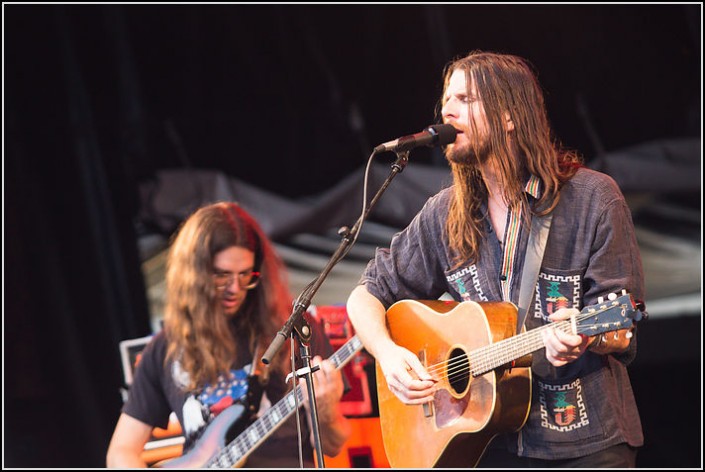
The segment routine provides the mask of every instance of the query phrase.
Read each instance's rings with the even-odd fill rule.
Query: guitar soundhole
[[[450,387],[457,394],[461,394],[465,392],[468,387],[470,370],[469,362],[466,354],[464,350],[456,348],[451,351],[450,357],[447,363],[447,376]]]

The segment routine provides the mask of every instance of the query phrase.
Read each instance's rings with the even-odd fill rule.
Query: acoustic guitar
[[[382,435],[388,460],[392,468],[473,467],[478,463],[490,441],[499,433],[517,431],[524,425],[528,416],[531,400],[531,353],[544,347],[541,331],[555,327],[569,333],[580,333],[590,336],[632,327],[642,316],[631,297],[623,291],[621,296],[612,293],[606,301],[587,307],[571,319],[552,323],[516,335],[517,307],[510,302],[461,302],[401,300],[387,309],[387,322],[392,339],[398,344],[417,354],[426,368],[439,382],[433,401],[423,405],[405,405],[390,391],[377,362],[377,388]]]

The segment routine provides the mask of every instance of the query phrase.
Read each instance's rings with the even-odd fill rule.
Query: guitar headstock
[[[614,293],[610,294],[605,301],[601,296],[596,304],[584,307],[579,316],[579,333],[591,336],[611,331],[630,328],[638,321],[646,317],[643,311],[643,304],[638,304],[632,299],[631,295],[622,290],[621,296]]]

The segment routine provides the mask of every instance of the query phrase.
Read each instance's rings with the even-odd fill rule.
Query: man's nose
[[[452,105],[453,100],[448,100],[443,106],[441,110],[441,114],[444,121],[445,122],[450,118],[454,119],[458,119],[457,111],[456,107]]]
[[[237,277],[233,277],[229,284],[225,287],[226,291],[232,293],[237,293],[242,290],[240,283]]]

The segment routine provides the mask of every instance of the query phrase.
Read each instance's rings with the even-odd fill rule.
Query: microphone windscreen
[[[438,124],[428,127],[431,129],[437,134],[437,140],[435,144],[443,146],[454,142],[456,138],[458,131],[456,128],[449,124]]]

